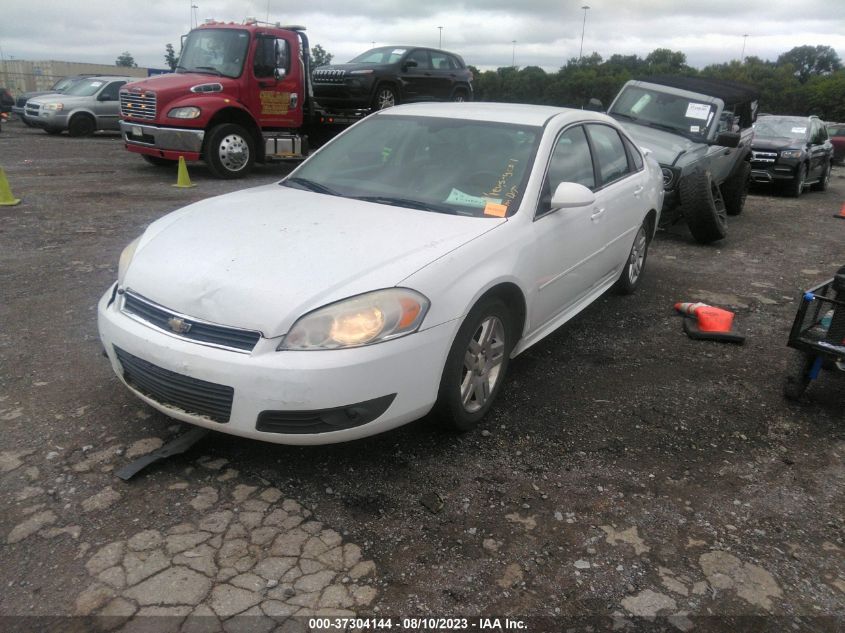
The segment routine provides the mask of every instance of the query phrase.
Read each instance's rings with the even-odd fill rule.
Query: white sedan
[[[280,182],[197,202],[156,221],[121,254],[117,280],[98,305],[99,333],[115,373],[138,398],[175,419],[235,435],[286,444],[314,444],[342,442],[386,431],[435,411],[436,416],[458,430],[471,429],[485,416],[502,386],[509,360],[565,323],[612,286],[628,294],[638,286],[662,205],[662,175],[658,164],[609,117],[592,112],[539,106],[481,103],[400,105],[371,115],[333,140]]]

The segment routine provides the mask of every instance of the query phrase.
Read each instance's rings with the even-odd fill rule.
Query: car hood
[[[396,286],[414,272],[456,248],[505,223],[505,219],[464,217],[400,208],[268,185],[202,201],[173,213],[152,224],[142,238],[124,278],[124,287],[172,310],[218,324],[261,331],[267,337],[281,336],[303,314],[332,302],[367,291]]]
[[[91,105],[95,100],[96,96],[71,96],[58,93],[53,93],[28,100],[28,103],[40,106],[49,103],[54,103],[59,102],[70,108],[79,105]],[[118,103],[115,101],[110,103]]]
[[[752,145],[752,149],[759,150],[773,150],[802,149],[804,146],[804,141],[800,139],[794,139],[783,137],[759,137],[755,135]]]
[[[689,151],[702,143],[696,143],[680,135],[631,122],[622,120],[617,120],[641,148],[652,150],[652,154],[661,165],[667,166],[672,165],[681,154]]]

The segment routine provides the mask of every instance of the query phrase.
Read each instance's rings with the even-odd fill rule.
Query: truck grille
[[[320,83],[334,83],[343,82],[345,75],[345,70],[317,69],[313,71],[312,76],[314,81]]]
[[[120,106],[121,116],[139,119],[152,120],[156,118],[156,94],[150,91],[142,92],[132,92],[124,90],[120,92]]]
[[[772,163],[776,162],[778,156],[777,152],[767,152],[752,150],[752,162],[763,163]]]
[[[207,417],[217,422],[226,423],[230,419],[234,388],[197,379],[164,369],[131,354],[115,346],[114,351],[123,369],[123,379],[131,386],[141,393],[161,404],[181,409],[188,413]]]
[[[124,313],[130,314],[147,323],[170,334],[196,342],[239,351],[252,351],[261,336],[260,332],[212,324],[181,315],[149,301],[136,294],[125,292],[122,309]]]

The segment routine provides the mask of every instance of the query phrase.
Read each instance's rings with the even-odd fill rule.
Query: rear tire
[[[255,159],[254,143],[250,134],[240,125],[227,123],[219,125],[213,128],[207,138],[205,149],[205,159],[211,172],[215,177],[223,179],[233,179],[245,177],[251,170]]]
[[[503,301],[495,296],[479,301],[469,313],[458,331],[446,360],[434,412],[443,426],[455,431],[467,431],[475,427],[490,409],[503,384],[514,342],[512,316]]]
[[[94,119],[88,115],[82,114],[76,114],[70,121],[68,127],[68,132],[70,136],[74,137],[91,136],[96,130],[96,123]]]
[[[721,190],[725,205],[727,215],[734,216],[739,216],[742,212],[747,198],[751,169],[749,162],[743,161],[733,175],[723,183]]]
[[[727,232],[727,211],[719,187],[713,180],[709,170],[698,170],[681,179],[679,187],[684,217],[693,236],[699,243],[706,244],[725,238]]]

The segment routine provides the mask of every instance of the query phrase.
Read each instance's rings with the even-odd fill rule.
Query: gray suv
[[[138,79],[124,76],[93,76],[78,81],[66,89],[63,94],[52,94],[30,99],[26,102],[25,115],[33,125],[43,128],[47,133],[57,134],[67,130],[71,136],[88,136],[99,130],[119,130],[119,89],[127,83]]]
[[[741,214],[746,199],[751,168],[749,160],[757,107],[757,95],[753,88],[731,81],[669,76],[630,81],[625,84],[610,106],[608,113],[622,124],[638,145],[652,153],[662,167],[665,193],[660,223],[663,227],[685,220],[694,238],[701,243],[708,243],[725,238],[727,231],[727,215]]]

